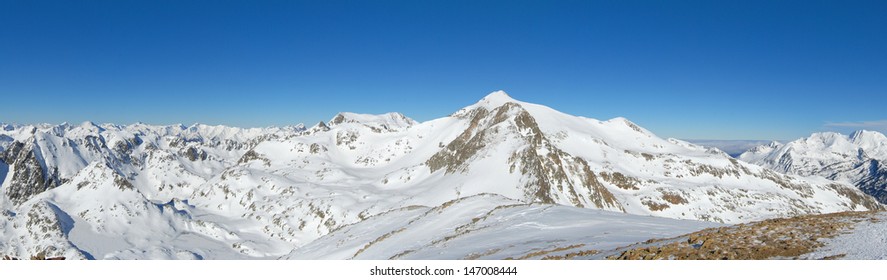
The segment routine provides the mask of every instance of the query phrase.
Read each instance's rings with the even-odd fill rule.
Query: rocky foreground
[[[775,219],[726,227],[708,229],[669,239],[656,239],[596,255],[595,258],[604,258],[614,260],[759,260],[782,259],[882,259],[887,255],[883,243],[885,236],[876,233],[887,229],[887,212],[845,212],[831,214],[802,216],[793,218]]]

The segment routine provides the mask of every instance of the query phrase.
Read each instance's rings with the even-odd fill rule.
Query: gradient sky
[[[887,130],[887,1],[455,1],[188,1],[88,0],[76,1],[0,0],[0,121],[17,123],[110,122],[125,124],[139,121],[152,124],[201,123],[255,127],[304,123],[309,125],[343,111],[374,113],[397,111],[421,121],[446,116],[496,90],[505,90],[516,99],[546,105],[567,113],[601,119],[624,116],[662,136],[689,139],[793,139],[824,130],[847,132],[857,129]]]

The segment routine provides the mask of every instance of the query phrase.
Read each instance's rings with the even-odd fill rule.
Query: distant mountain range
[[[701,140],[694,139],[690,140],[684,140],[688,142],[706,147],[711,147],[719,149],[723,151],[732,157],[737,158],[743,153],[753,148],[773,142],[773,140]]]
[[[849,136],[837,133],[816,133],[810,136],[784,144],[776,142],[757,147],[742,154],[739,159],[763,166],[782,173],[806,176],[818,176],[845,183],[855,185],[866,193],[873,196],[883,203],[887,203],[887,168],[883,164],[887,158],[887,137],[879,132],[869,131],[858,131]]]
[[[94,124],[89,122],[78,125],[2,125],[0,132],[0,254],[19,258],[62,256],[71,259],[328,259],[543,258],[608,250],[649,239],[678,235],[713,226],[808,214],[884,209],[867,188],[857,189],[864,178],[848,175],[815,177],[822,168],[806,168],[803,154],[791,153],[791,165],[778,159],[769,165],[770,152],[785,147],[776,143],[742,155],[739,161],[721,150],[674,139],[664,139],[622,117],[604,121],[564,114],[548,107],[517,101],[499,90],[447,117],[420,123],[398,113],[375,115],[342,113],[316,125],[248,129],[208,125],[172,126]],[[884,152],[867,146],[848,157],[835,157],[824,165],[842,172],[882,171],[878,159]],[[886,140],[872,136],[855,136],[861,145]]]

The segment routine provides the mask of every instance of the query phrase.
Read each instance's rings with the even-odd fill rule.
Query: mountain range
[[[776,142],[756,147],[740,155],[739,159],[766,167],[781,173],[805,176],[816,176],[854,185],[883,203],[887,203],[887,168],[882,164],[887,158],[887,136],[878,132],[861,130],[848,135],[831,132],[817,133],[807,137],[784,144]]]
[[[174,126],[96,124],[89,122],[78,125],[0,125],[0,254],[19,258],[60,256],[70,259],[399,259],[539,258],[599,252],[654,238],[673,236],[721,225],[811,214],[884,209],[873,196],[883,199],[883,137],[861,135],[829,142],[846,149],[847,154],[824,153],[815,166],[803,156],[820,145],[809,144],[806,151],[775,143],[746,153],[738,160],[721,151],[674,139],[664,139],[622,117],[604,121],[568,115],[544,106],[517,101],[500,90],[446,117],[420,123],[398,113],[375,115],[341,113],[315,125],[248,129],[209,125]],[[881,193],[868,188],[870,180],[879,181]],[[775,155],[775,150],[787,150],[791,160]],[[821,176],[824,165],[839,175]]]

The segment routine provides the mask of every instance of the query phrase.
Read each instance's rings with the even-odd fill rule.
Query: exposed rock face
[[[458,116],[471,121],[469,127],[455,139],[428,160],[426,164],[432,172],[443,170],[449,174],[466,171],[471,168],[471,160],[483,154],[490,147],[495,147],[504,139],[520,139],[522,148],[513,152],[507,162],[512,173],[519,173],[528,179],[523,187],[524,200],[533,202],[554,203],[567,200],[572,206],[622,210],[613,194],[602,185],[585,160],[570,155],[553,145],[541,130],[534,117],[517,103],[508,102],[490,111],[483,106]],[[579,187],[587,191],[578,192]],[[588,193],[584,197],[579,193]]]
[[[870,159],[870,160],[862,162],[854,169],[861,174],[856,175],[859,178],[856,182],[856,186],[858,187],[864,192],[876,198],[881,203],[887,204],[887,167],[880,163],[883,161],[875,159]]]
[[[68,235],[73,225],[72,219],[54,205],[46,202],[39,203],[24,205],[20,214],[10,218],[7,226],[13,229],[24,229],[24,231],[15,231],[13,235],[5,236],[8,242],[3,250],[3,254],[13,259],[33,259],[37,260],[53,258],[84,259],[92,258],[67,242]]]
[[[469,159],[474,156],[487,145],[489,140],[485,138],[485,131],[482,122],[489,121],[485,119],[489,113],[485,108],[480,108],[470,113],[470,125],[464,132],[451,142],[442,150],[430,158],[426,163],[432,172],[443,169],[448,173],[453,173],[465,170]],[[492,124],[486,124],[487,129]]]
[[[25,143],[16,141],[0,156],[0,160],[8,164],[11,174],[7,175],[8,179],[8,188],[3,190],[5,195],[15,204],[20,204],[26,201],[33,196],[56,187],[62,183],[57,169],[49,170],[45,170],[45,165],[40,157],[40,152],[33,142]]]
[[[322,121],[318,123],[318,124],[306,131],[307,134],[312,134],[329,131],[331,129],[330,128],[327,124]]]
[[[189,147],[189,148],[185,150],[182,154],[191,161],[206,160],[208,156],[208,154],[204,151],[194,147]]]

